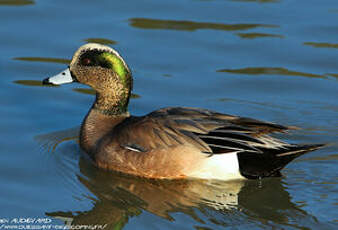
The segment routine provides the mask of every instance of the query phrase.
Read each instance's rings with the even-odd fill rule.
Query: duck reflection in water
[[[75,154],[81,155],[78,162],[80,171],[76,176],[77,182],[85,186],[93,196],[84,198],[94,201],[92,210],[82,211],[75,210],[71,212],[58,211],[46,212],[46,215],[65,221],[65,224],[74,225],[84,224],[91,225],[96,224],[105,226],[109,229],[122,228],[132,217],[140,215],[144,211],[152,213],[167,220],[174,221],[173,213],[183,213],[191,217],[197,222],[202,224],[210,221],[214,224],[225,226],[229,224],[241,225],[243,214],[250,217],[253,221],[266,224],[271,221],[278,224],[299,227],[294,219],[305,219],[313,224],[317,221],[311,216],[291,202],[289,193],[285,190],[282,178],[267,178],[263,180],[241,180],[227,181],[205,180],[158,180],[135,177],[96,168],[85,155],[81,154],[77,144],[69,140],[77,140],[76,134],[78,129],[74,128],[69,130],[47,134],[36,138],[46,146],[52,147],[54,154],[63,154],[62,159],[67,160],[65,156],[74,155],[73,149],[67,145],[74,145],[79,152]],[[66,148],[61,148],[57,145],[63,142],[67,144]],[[77,167],[77,161],[72,164],[67,167]],[[70,168],[68,172],[74,172]],[[73,151],[68,153],[65,151]]]

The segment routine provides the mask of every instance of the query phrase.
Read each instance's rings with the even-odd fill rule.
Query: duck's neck
[[[111,116],[119,116],[119,115],[127,113],[128,106],[130,94],[130,91],[126,90],[122,88],[119,92],[113,91],[102,93],[97,93],[96,95],[96,99],[94,103],[92,108],[97,110],[101,112],[103,114]]]
[[[97,94],[95,102],[82,123],[80,135],[80,147],[84,150],[94,159],[93,153],[94,153],[98,142],[106,135],[113,130],[113,128],[125,119],[130,116],[127,111],[127,107],[128,101],[124,104],[120,102],[117,102],[116,98],[104,96]]]

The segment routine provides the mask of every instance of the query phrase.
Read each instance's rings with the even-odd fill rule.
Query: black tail
[[[280,170],[282,169],[290,162],[294,159],[308,152],[316,150],[326,145],[324,144],[316,144],[314,145],[290,145],[285,148],[281,149],[261,149],[263,153],[261,154],[254,154],[251,152],[244,152],[238,153],[239,164],[240,172],[243,176],[250,179],[254,179],[266,177],[277,177],[281,176]]]

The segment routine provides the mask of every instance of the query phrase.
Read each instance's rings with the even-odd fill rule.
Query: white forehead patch
[[[87,50],[95,50],[113,53],[116,56],[122,61],[125,66],[125,67],[129,69],[124,60],[117,51],[112,48],[101,44],[95,43],[88,43],[86,44],[81,46],[75,53],[73,57],[70,65],[74,64],[78,59],[80,54],[84,51]]]

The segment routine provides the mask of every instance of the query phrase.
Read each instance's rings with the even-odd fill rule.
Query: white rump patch
[[[225,180],[244,179],[244,177],[240,174],[239,167],[239,163],[237,155],[237,151],[232,153],[216,154],[210,157],[206,157],[200,168],[198,169],[190,175],[188,176],[192,177],[204,179],[212,179]]]

